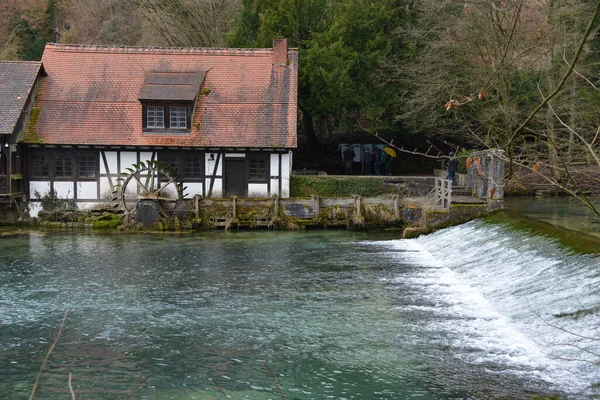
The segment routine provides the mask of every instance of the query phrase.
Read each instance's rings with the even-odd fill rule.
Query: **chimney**
[[[274,38],[273,41],[273,64],[281,64],[285,65],[287,62],[287,38]]]

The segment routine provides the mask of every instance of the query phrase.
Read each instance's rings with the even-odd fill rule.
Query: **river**
[[[471,222],[416,239],[400,240],[397,232],[363,232],[329,231],[283,232],[259,231],[198,233],[177,235],[24,232],[0,237],[0,399],[28,399],[38,371],[55,338],[65,311],[69,309],[62,333],[44,369],[36,394],[37,399],[69,398],[69,372],[76,399],[411,399],[526,399],[535,394],[578,400],[599,395],[600,311],[592,312],[600,303],[599,247],[588,244],[583,251],[570,247],[551,229],[531,228],[531,218],[552,219],[551,199],[527,205],[528,200],[508,204],[513,212]]]

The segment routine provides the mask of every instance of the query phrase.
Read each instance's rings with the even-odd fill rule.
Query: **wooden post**
[[[319,218],[320,216],[320,197],[316,195],[313,195],[313,206],[315,214],[314,216],[315,218]]]
[[[273,200],[273,217],[277,217],[279,214],[279,198],[277,194],[275,194],[272,196]]]
[[[400,212],[399,201],[399,197],[398,195],[394,195],[393,198],[393,205],[394,215],[397,220],[400,219]]]
[[[232,196],[232,218],[235,219],[237,218],[237,209],[236,211],[237,205],[237,196]]]
[[[362,197],[360,195],[356,195],[355,198],[355,208],[356,215],[359,219],[361,216],[361,201]]]
[[[449,210],[450,210],[451,206],[451,202],[452,186],[452,182],[450,181],[448,181],[448,188],[446,202],[447,200],[447,205],[446,209]]]
[[[198,218],[199,216],[199,195],[195,195],[194,198],[194,208],[195,218]]]

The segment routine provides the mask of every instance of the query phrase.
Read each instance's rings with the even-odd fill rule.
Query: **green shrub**
[[[381,195],[385,193],[385,187],[383,181],[379,179],[360,177],[350,177],[305,176],[293,175],[290,181],[290,191],[291,197],[309,197],[316,195],[323,197],[349,197],[353,195],[369,196],[369,197]]]
[[[55,191],[51,191],[43,196],[41,197],[39,193],[35,193],[36,197],[40,199],[42,208],[45,211],[51,212],[58,211],[72,211],[77,209],[77,205],[75,199],[61,198],[58,197]]]

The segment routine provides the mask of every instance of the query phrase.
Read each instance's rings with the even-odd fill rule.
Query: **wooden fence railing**
[[[449,210],[451,205],[452,181],[444,178],[439,177],[435,177],[435,184],[434,189],[430,193],[428,197],[432,200],[429,203],[430,206],[434,208],[439,208]]]

